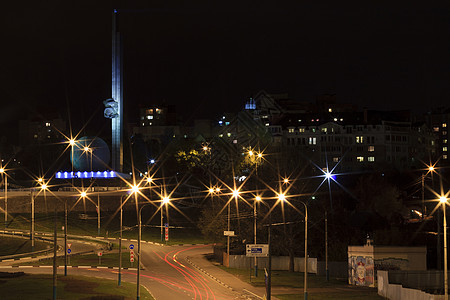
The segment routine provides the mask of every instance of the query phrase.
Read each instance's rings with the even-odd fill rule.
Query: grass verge
[[[380,300],[384,297],[378,296],[376,288],[361,287],[348,285],[347,281],[343,279],[330,278],[327,282],[324,276],[317,276],[313,274],[308,274],[308,299],[316,300],[323,299],[340,299],[344,300],[351,299]],[[303,295],[303,291],[293,294],[276,294],[276,287],[300,289],[303,289],[304,278],[303,273],[299,272],[277,271],[272,271],[272,294],[283,300],[302,299]],[[264,287],[265,283],[264,272],[260,270],[258,278],[254,276],[254,270],[249,270],[229,268],[222,266],[218,266],[222,269],[234,275],[240,279],[257,287]]]
[[[136,285],[131,283],[123,282],[122,286],[117,286],[117,282],[113,280],[93,278],[82,276],[69,276],[65,277],[58,277],[56,294],[58,299],[118,299],[134,299],[136,292]],[[52,275],[34,275],[24,274],[23,276],[12,278],[0,278],[0,289],[2,292],[2,299],[51,299],[53,294]],[[141,286],[141,299],[149,300],[153,299],[147,290]]]
[[[0,256],[13,255],[28,253],[32,251],[31,241],[29,238],[2,236],[0,236]],[[40,240],[35,240],[35,244],[34,251],[37,251],[47,249],[50,244],[39,241]]]
[[[103,254],[100,260],[97,254],[73,255],[68,255],[68,266],[92,266],[115,267],[119,267],[119,256],[118,252]],[[127,268],[137,268],[137,259],[132,264],[130,261],[130,256],[129,251],[122,251],[122,267]],[[53,263],[52,258],[42,260],[25,262],[16,264],[17,265],[32,265],[36,266],[41,265],[52,265]],[[57,266],[64,266],[64,257],[57,257]]]

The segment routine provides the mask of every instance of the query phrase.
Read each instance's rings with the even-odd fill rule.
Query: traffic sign
[[[102,256],[102,252],[100,251],[96,254],[98,254],[98,256]]]
[[[246,256],[249,257],[264,257],[268,256],[268,244],[247,244],[246,247]]]
[[[67,249],[67,253],[70,254],[71,253],[71,249],[69,249],[71,248]]]
[[[130,250],[134,249],[134,245],[132,244],[130,244],[129,247]]]
[[[130,262],[134,262],[134,257],[130,257]]]
[[[69,248],[70,250],[72,243],[67,243],[67,248]]]
[[[235,236],[234,231],[224,231],[224,236]]]
[[[130,250],[130,255],[134,255],[134,250]]]

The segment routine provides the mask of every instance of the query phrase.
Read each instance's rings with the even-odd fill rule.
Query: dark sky
[[[136,122],[137,105],[165,102],[178,105],[178,111],[191,118],[204,116],[211,110],[211,117],[222,111],[231,111],[242,107],[245,100],[262,89],[272,93],[288,93],[293,99],[313,101],[318,94],[336,93],[339,101],[353,103],[375,109],[404,109],[425,110],[450,103],[450,6],[447,1],[424,1],[415,3],[404,1],[297,1],[284,1],[179,1],[171,3],[143,1],[124,8],[125,1],[102,6],[96,0],[94,5],[79,4],[69,7],[65,1],[4,9],[2,13],[2,35],[0,79],[1,103],[0,120],[2,124],[18,118],[26,111],[33,113],[50,106],[64,112],[71,110],[72,118],[85,122],[97,108],[94,119],[103,124],[102,101],[110,96],[111,14],[113,6],[120,10],[120,27],[124,40],[124,92],[126,121]]]

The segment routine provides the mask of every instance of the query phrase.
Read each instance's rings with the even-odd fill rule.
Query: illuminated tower
[[[112,125],[112,164],[111,166],[114,171],[121,172],[123,171],[123,104],[122,100],[123,96],[122,71],[122,49],[120,33],[118,27],[118,14],[117,10],[113,10],[112,31],[112,99],[108,99],[104,101],[105,107],[104,116],[111,119]]]

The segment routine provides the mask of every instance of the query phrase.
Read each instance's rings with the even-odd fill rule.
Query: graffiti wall
[[[364,286],[368,286],[375,287],[374,276],[374,262],[373,257],[367,256],[352,256],[348,258],[349,273],[348,276],[349,280],[349,284],[356,285]]]

